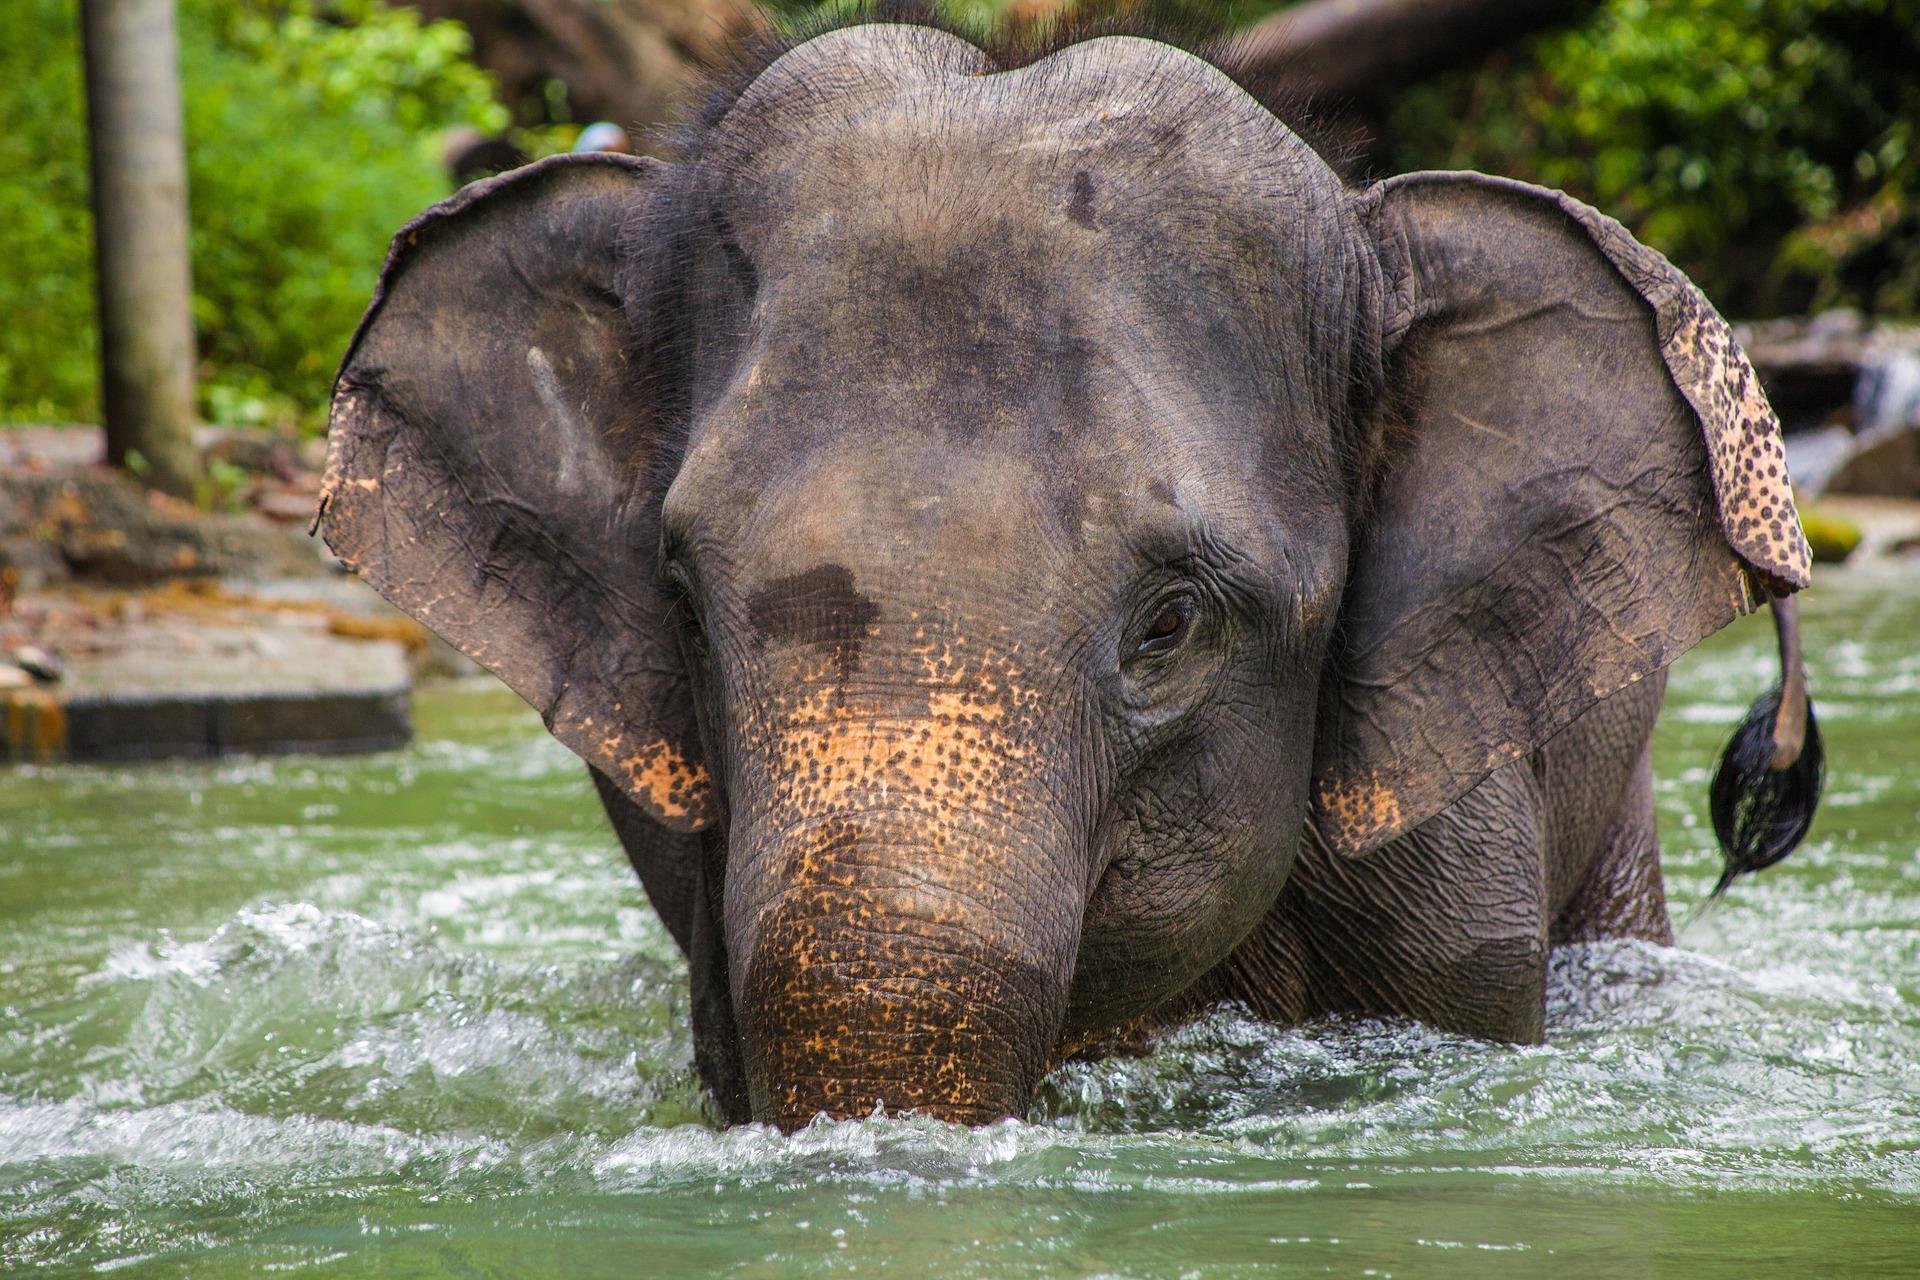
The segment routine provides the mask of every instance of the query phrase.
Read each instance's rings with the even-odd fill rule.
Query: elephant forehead
[[[719,149],[736,166],[751,167],[753,155],[777,152],[783,145],[869,135],[878,126],[922,144],[948,130],[960,133],[985,128],[1014,148],[1043,143],[1071,145],[1133,132],[1164,145],[1186,142],[1247,155],[1311,152],[1282,122],[1219,70],[1199,57],[1158,41],[1132,37],[1108,37],[1079,42],[1027,66],[996,71],[984,53],[956,37],[922,28],[872,24],[827,33],[790,50],[757,77],[720,123]],[[1168,125],[1192,125],[1192,131],[1168,133]]]
[[[1214,68],[1171,47],[1133,39],[1090,41],[1020,70],[987,73],[920,64],[912,76],[878,56],[886,41],[852,34],[844,62],[823,37],[777,63],[779,87],[742,99],[745,121],[724,120],[704,158],[710,331],[739,337],[707,348],[688,466],[699,471],[709,444],[730,456],[710,471],[761,487],[793,469],[790,448],[815,453],[857,435],[864,450],[907,436],[960,442],[1024,437],[1034,455],[1114,460],[1114,450],[1163,435],[1174,448],[1125,465],[1161,477],[1201,434],[1261,446],[1275,420],[1321,453],[1320,427],[1346,396],[1357,233],[1339,180],[1292,132]]]
[[[1272,219],[1277,203],[1321,207],[1341,199],[1339,178],[1293,132],[1216,68],[1190,54],[1151,40],[1115,37],[1083,42],[1018,70],[991,71],[977,49],[938,33],[863,26],[823,36],[794,50],[764,72],[717,129],[712,151],[738,206],[742,238],[770,240],[797,221],[809,231],[843,236],[867,223],[905,220],[923,230],[963,229],[999,214],[1038,226],[1048,214],[1084,232],[1125,225],[1137,233],[1158,214],[1184,229],[1230,212],[1254,221]]]

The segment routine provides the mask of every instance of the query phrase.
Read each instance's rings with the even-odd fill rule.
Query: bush
[[[93,414],[97,401],[88,179],[76,7],[67,0],[26,0],[26,12],[10,15],[7,38],[0,42],[0,177],[0,314],[8,318],[0,328],[0,414],[10,418],[71,418]]]
[[[488,79],[468,62],[465,30],[362,0],[331,4],[182,0],[179,20],[202,413],[215,422],[318,414],[335,364],[371,292],[386,243],[399,224],[449,190],[437,156],[437,135],[456,123],[495,131],[507,123]],[[0,417],[85,419],[97,412],[90,227],[77,7],[72,0],[25,0],[0,51],[0,116],[9,122],[0,153],[9,180],[0,187],[0,312],[34,319],[0,331]]]
[[[1390,168],[1472,167],[1565,188],[1619,218],[1684,268],[1730,313],[1755,315],[1847,304],[1882,312],[1920,314],[1920,13],[1916,0],[1610,0],[1591,21],[1540,38],[1521,53],[1416,89],[1399,100],[1389,124]]]

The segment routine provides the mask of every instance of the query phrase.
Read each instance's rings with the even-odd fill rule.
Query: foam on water
[[[1548,1046],[1499,1047],[1406,1025],[1363,1021],[1281,1031],[1229,1007],[1171,1033],[1146,1057],[1063,1067],[1050,1078],[1030,1119],[969,1132],[911,1117],[814,1126],[789,1139],[764,1128],[713,1131],[691,1074],[681,972],[648,960],[518,968],[350,913],[285,902],[246,908],[206,938],[121,946],[80,982],[65,1010],[43,1009],[34,1033],[9,1026],[9,1099],[0,1109],[0,1168],[91,1158],[191,1179],[193,1169],[288,1170],[307,1162],[326,1178],[398,1171],[425,1160],[434,1177],[507,1165],[527,1185],[583,1175],[603,1192],[685,1181],[833,1178],[901,1183],[1082,1179],[1084,1160],[1122,1164],[1171,1143],[1191,1154],[1409,1163],[1442,1155],[1453,1163],[1552,1150],[1554,1176],[1578,1166],[1611,1179],[1873,1179],[1890,1188],[1913,1186],[1920,1113],[1904,1083],[1920,1048],[1910,1004],[1894,987],[1791,961],[1745,968],[1711,956],[1626,942],[1565,948],[1554,957]],[[1109,1185],[1141,1185],[1113,1169]]]

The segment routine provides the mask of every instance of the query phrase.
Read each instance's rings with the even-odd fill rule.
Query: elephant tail
[[[1817,807],[1824,781],[1824,752],[1803,665],[1796,602],[1790,597],[1772,601],[1782,672],[1780,682],[1756,700],[1726,746],[1710,789],[1710,813],[1724,859],[1724,870],[1709,897],[1718,897],[1738,876],[1774,865],[1793,851],[1805,836]]]

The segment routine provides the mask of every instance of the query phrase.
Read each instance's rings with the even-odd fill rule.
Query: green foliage
[[[1857,524],[1843,516],[1826,510],[1817,504],[1800,504],[1799,516],[1815,562],[1820,563],[1843,563],[1858,547],[1863,539],[1863,532]]]
[[[1520,55],[1413,90],[1398,103],[1389,125],[1393,168],[1468,167],[1500,172],[1565,189],[1616,216],[1688,271],[1731,313],[1759,314],[1843,304],[1912,315],[1920,307],[1920,8],[1912,0],[1610,0],[1593,20],[1547,36]]]
[[[0,48],[0,184],[0,317],[0,418],[56,420],[90,414],[97,400],[86,138],[76,6],[69,0],[22,0],[27,11],[10,13]]]
[[[436,152],[438,131],[460,122],[495,131],[507,123],[487,78],[466,61],[467,35],[453,23],[422,24],[414,12],[359,3],[331,14],[351,25],[322,20],[306,2],[281,12],[219,0],[187,0],[183,17],[183,53],[193,210],[196,325],[212,372],[204,390],[209,414],[217,420],[258,418],[279,398],[316,407],[371,291],[387,241],[400,223],[448,191]]]
[[[389,237],[400,223],[448,191],[437,157],[438,132],[457,123],[495,131],[508,122],[487,78],[468,61],[465,30],[366,0],[237,3],[233,0],[182,0],[179,25],[191,209],[195,320],[200,342],[202,412],[213,421],[251,421],[319,411],[335,364],[367,300]],[[36,321],[0,329],[0,417],[87,418],[96,408],[89,216],[77,8],[72,0],[22,0],[27,7],[0,48],[0,162],[9,178],[0,188],[0,311]]]

